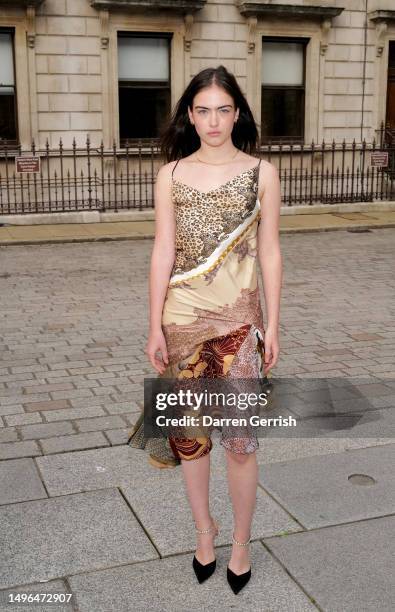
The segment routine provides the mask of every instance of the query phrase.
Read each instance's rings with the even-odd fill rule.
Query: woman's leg
[[[201,529],[207,529],[213,524],[209,508],[209,489],[210,467],[210,452],[199,458],[192,460],[181,460],[183,475],[190,504],[196,528]],[[198,561],[204,565],[211,562],[215,559],[214,546],[213,542],[215,534],[214,528],[211,532],[203,534],[196,533],[197,541],[196,551],[195,555]]]
[[[234,536],[237,541],[242,542],[246,542],[249,538],[251,534],[251,525],[256,503],[256,499],[258,480],[258,468],[256,456],[256,452],[248,453],[238,453],[226,450],[227,462],[228,487],[232,502],[234,518]],[[240,546],[233,544],[231,558],[228,564],[231,570],[238,574],[246,572],[250,567],[249,546]]]

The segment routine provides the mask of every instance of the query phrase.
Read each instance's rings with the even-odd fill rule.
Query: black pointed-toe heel
[[[214,572],[216,568],[216,559],[209,563],[204,565],[197,560],[195,555],[192,562],[193,568],[199,583],[201,584],[211,576]],[[214,525],[209,528],[204,530],[196,529],[196,533],[209,533],[215,530],[215,537],[218,535],[219,531],[217,523],[213,520]]]
[[[239,575],[235,574],[227,565],[227,580],[232,590],[237,595],[241,590],[249,581],[251,577],[251,566],[248,571]],[[246,543],[241,543],[235,540],[233,535],[232,539],[234,544],[241,546],[247,546],[250,542],[250,537]]]
[[[216,559],[213,561],[205,565],[201,564],[194,555],[192,565],[199,583],[203,583],[207,579],[213,574],[216,568]]]

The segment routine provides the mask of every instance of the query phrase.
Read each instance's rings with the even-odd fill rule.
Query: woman
[[[150,271],[150,327],[146,353],[160,377],[172,377],[178,380],[225,379],[234,381],[238,378],[263,379],[277,362],[279,353],[279,311],[282,276],[282,260],[279,243],[280,185],[277,170],[272,164],[252,156],[256,149],[258,134],[251,110],[234,77],[222,66],[204,69],[192,79],[179,101],[162,138],[162,151],[167,161],[158,172],[154,191],[156,228]],[[142,413],[127,442],[132,446],[149,450],[151,463],[158,467],[170,467],[181,464],[197,533],[197,546],[192,566],[200,583],[215,571],[214,539],[219,529],[209,510],[209,485],[211,437],[202,437],[145,436]],[[258,469],[255,450],[260,446],[252,430],[234,438],[225,427],[220,440],[226,452],[229,489],[234,513],[233,547],[227,570],[227,579],[235,594],[250,580],[251,570],[248,547],[256,498]],[[264,330],[257,280],[257,256],[262,270],[268,324]]]

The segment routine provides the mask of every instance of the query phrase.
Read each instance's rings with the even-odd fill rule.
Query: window
[[[140,138],[155,138],[159,136],[159,129],[170,112],[170,35],[160,34],[118,33],[118,60],[120,145],[125,145],[125,140]]]
[[[304,142],[305,91],[305,52],[307,39],[284,39],[263,37],[262,44],[261,109],[261,139],[262,143],[285,141],[286,142]]]
[[[2,29],[0,29],[0,141],[5,140],[17,144],[17,127],[16,96],[14,61],[13,32]]]

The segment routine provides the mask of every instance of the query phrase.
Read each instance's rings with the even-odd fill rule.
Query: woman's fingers
[[[159,351],[155,351],[155,352],[151,357],[151,363],[155,369],[159,372],[161,372],[163,364],[162,360],[157,356],[157,352]]]
[[[277,363],[279,351],[277,347],[274,345],[272,346],[268,341],[265,345],[264,360],[265,365],[264,368],[264,372],[266,373],[275,366],[276,362]]]
[[[168,363],[168,357],[166,347],[162,346],[156,349],[151,349],[146,351],[152,366],[160,373],[163,373]],[[157,356],[159,352],[160,356]]]
[[[168,356],[166,344],[164,341],[160,346],[160,350],[162,357],[164,363],[168,364]]]

